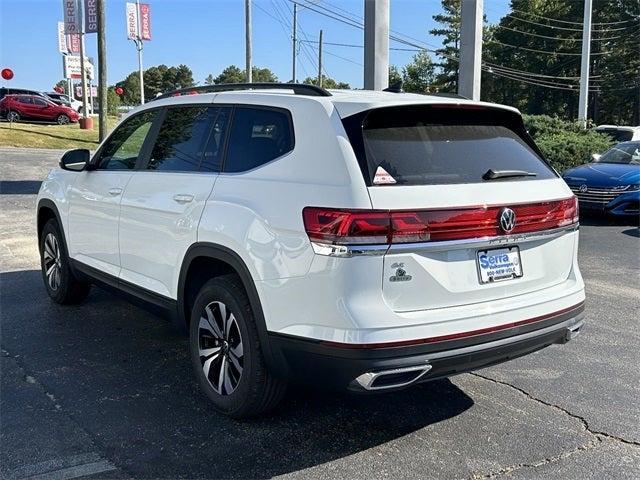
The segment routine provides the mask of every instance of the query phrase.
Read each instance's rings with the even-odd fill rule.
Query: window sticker
[[[395,179],[382,167],[378,165],[373,181],[373,183],[377,185],[386,184],[393,184],[397,183]]]

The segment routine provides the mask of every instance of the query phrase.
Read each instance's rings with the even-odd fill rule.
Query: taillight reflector
[[[303,219],[306,231],[312,241],[336,245],[410,243],[468,239],[534,232],[567,226],[578,222],[578,204],[575,196],[570,198],[554,201],[514,205],[467,207],[451,209],[405,211],[371,210],[350,210],[307,207],[303,209]],[[512,209],[516,217],[516,223],[512,231],[506,232],[501,228],[499,218],[502,211],[506,207]]]

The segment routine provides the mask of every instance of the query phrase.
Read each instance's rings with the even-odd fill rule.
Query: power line
[[[576,25],[583,26],[582,22],[569,21],[547,17],[537,14],[529,12],[525,12],[520,10],[513,9],[511,11],[519,14],[528,15],[546,20],[551,22],[555,22],[559,23]],[[632,18],[627,20],[612,22],[595,22],[591,25],[617,25],[627,23],[636,22],[640,19],[636,18]]]
[[[535,37],[560,41],[582,42],[582,38],[566,38],[549,36],[521,30],[516,29],[498,24],[494,27],[514,32]],[[618,35],[618,36],[603,38],[592,38],[591,41],[609,41],[627,37],[629,35]]]
[[[488,43],[493,43],[501,45],[507,47],[514,48],[537,53],[550,55],[573,56],[581,56],[581,53],[564,52],[548,51],[536,49],[533,49],[521,46],[517,46],[501,42],[496,40],[491,39],[485,41]],[[591,53],[591,56],[598,56],[613,53],[612,51],[603,52]]]
[[[573,91],[577,91],[577,86],[563,83],[540,79],[541,78],[532,79],[530,72],[517,73],[513,71],[502,70],[500,73],[493,71],[492,67],[486,66],[482,69],[490,74],[529,84],[548,88],[552,88]],[[362,24],[348,17],[316,4],[311,4],[312,6],[321,8],[326,11],[321,11],[308,5],[308,0],[301,0],[307,2],[303,5],[296,0],[287,0],[292,3],[297,3],[319,14],[356,28],[360,29],[364,28]],[[413,39],[424,45],[417,44],[395,35],[390,35],[390,40],[428,52],[431,51],[442,57],[447,58],[459,64],[459,59],[455,57],[442,53],[441,49],[432,49],[422,46],[429,44]],[[552,52],[511,45],[493,40],[488,41],[505,46],[543,54],[579,57],[581,53],[559,52]],[[612,52],[598,52],[591,55],[604,55]],[[622,87],[623,90],[636,87]],[[591,87],[590,91],[599,91]],[[400,34],[406,38],[406,35]]]

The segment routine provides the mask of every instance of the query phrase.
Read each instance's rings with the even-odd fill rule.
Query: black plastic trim
[[[508,360],[554,343],[563,343],[566,335],[566,328],[559,324],[575,319],[577,323],[583,315],[584,306],[542,321],[487,334],[433,343],[407,346],[365,349],[348,349],[332,346],[319,341],[270,332],[269,339],[275,358],[281,360],[275,365],[278,375],[304,382],[309,380],[318,385],[325,385],[343,390],[355,378],[365,372],[386,369],[399,368],[424,363],[427,359],[433,368],[424,379],[428,380],[450,375],[450,370],[458,373]],[[560,326],[550,332],[520,340],[516,337],[553,327]],[[514,342],[496,347],[482,348],[482,345],[513,338]],[[465,354],[456,361],[456,353],[467,347],[479,347],[478,351]],[[440,357],[435,360],[428,359],[432,356]],[[446,352],[452,352],[450,357]]]
[[[130,302],[174,321],[177,314],[177,301],[118,278],[74,259],[70,259],[72,270],[75,275],[114,293],[122,295]]]
[[[185,331],[188,323],[185,313],[185,307],[184,303],[185,297],[186,278],[190,265],[196,258],[203,257],[221,261],[231,266],[239,276],[247,293],[254,316],[263,355],[269,369],[277,375],[285,370],[282,365],[284,361],[271,346],[269,334],[267,330],[264,314],[256,287],[251,274],[245,263],[239,255],[231,249],[217,244],[206,242],[200,242],[191,246],[186,253],[182,265],[179,277],[177,297],[178,301],[177,311],[178,315],[176,320],[178,328]]]

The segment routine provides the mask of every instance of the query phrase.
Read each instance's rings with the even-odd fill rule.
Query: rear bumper
[[[517,322],[496,330],[463,333],[446,339],[422,339],[397,345],[391,344],[386,345],[338,344],[330,342],[315,341],[279,334],[270,334],[270,345],[274,354],[276,374],[312,385],[359,392],[384,391],[402,388],[413,384],[450,376],[490,366],[534,352],[552,344],[565,343],[575,336],[583,325],[584,304],[581,303],[571,308],[529,321]]]

